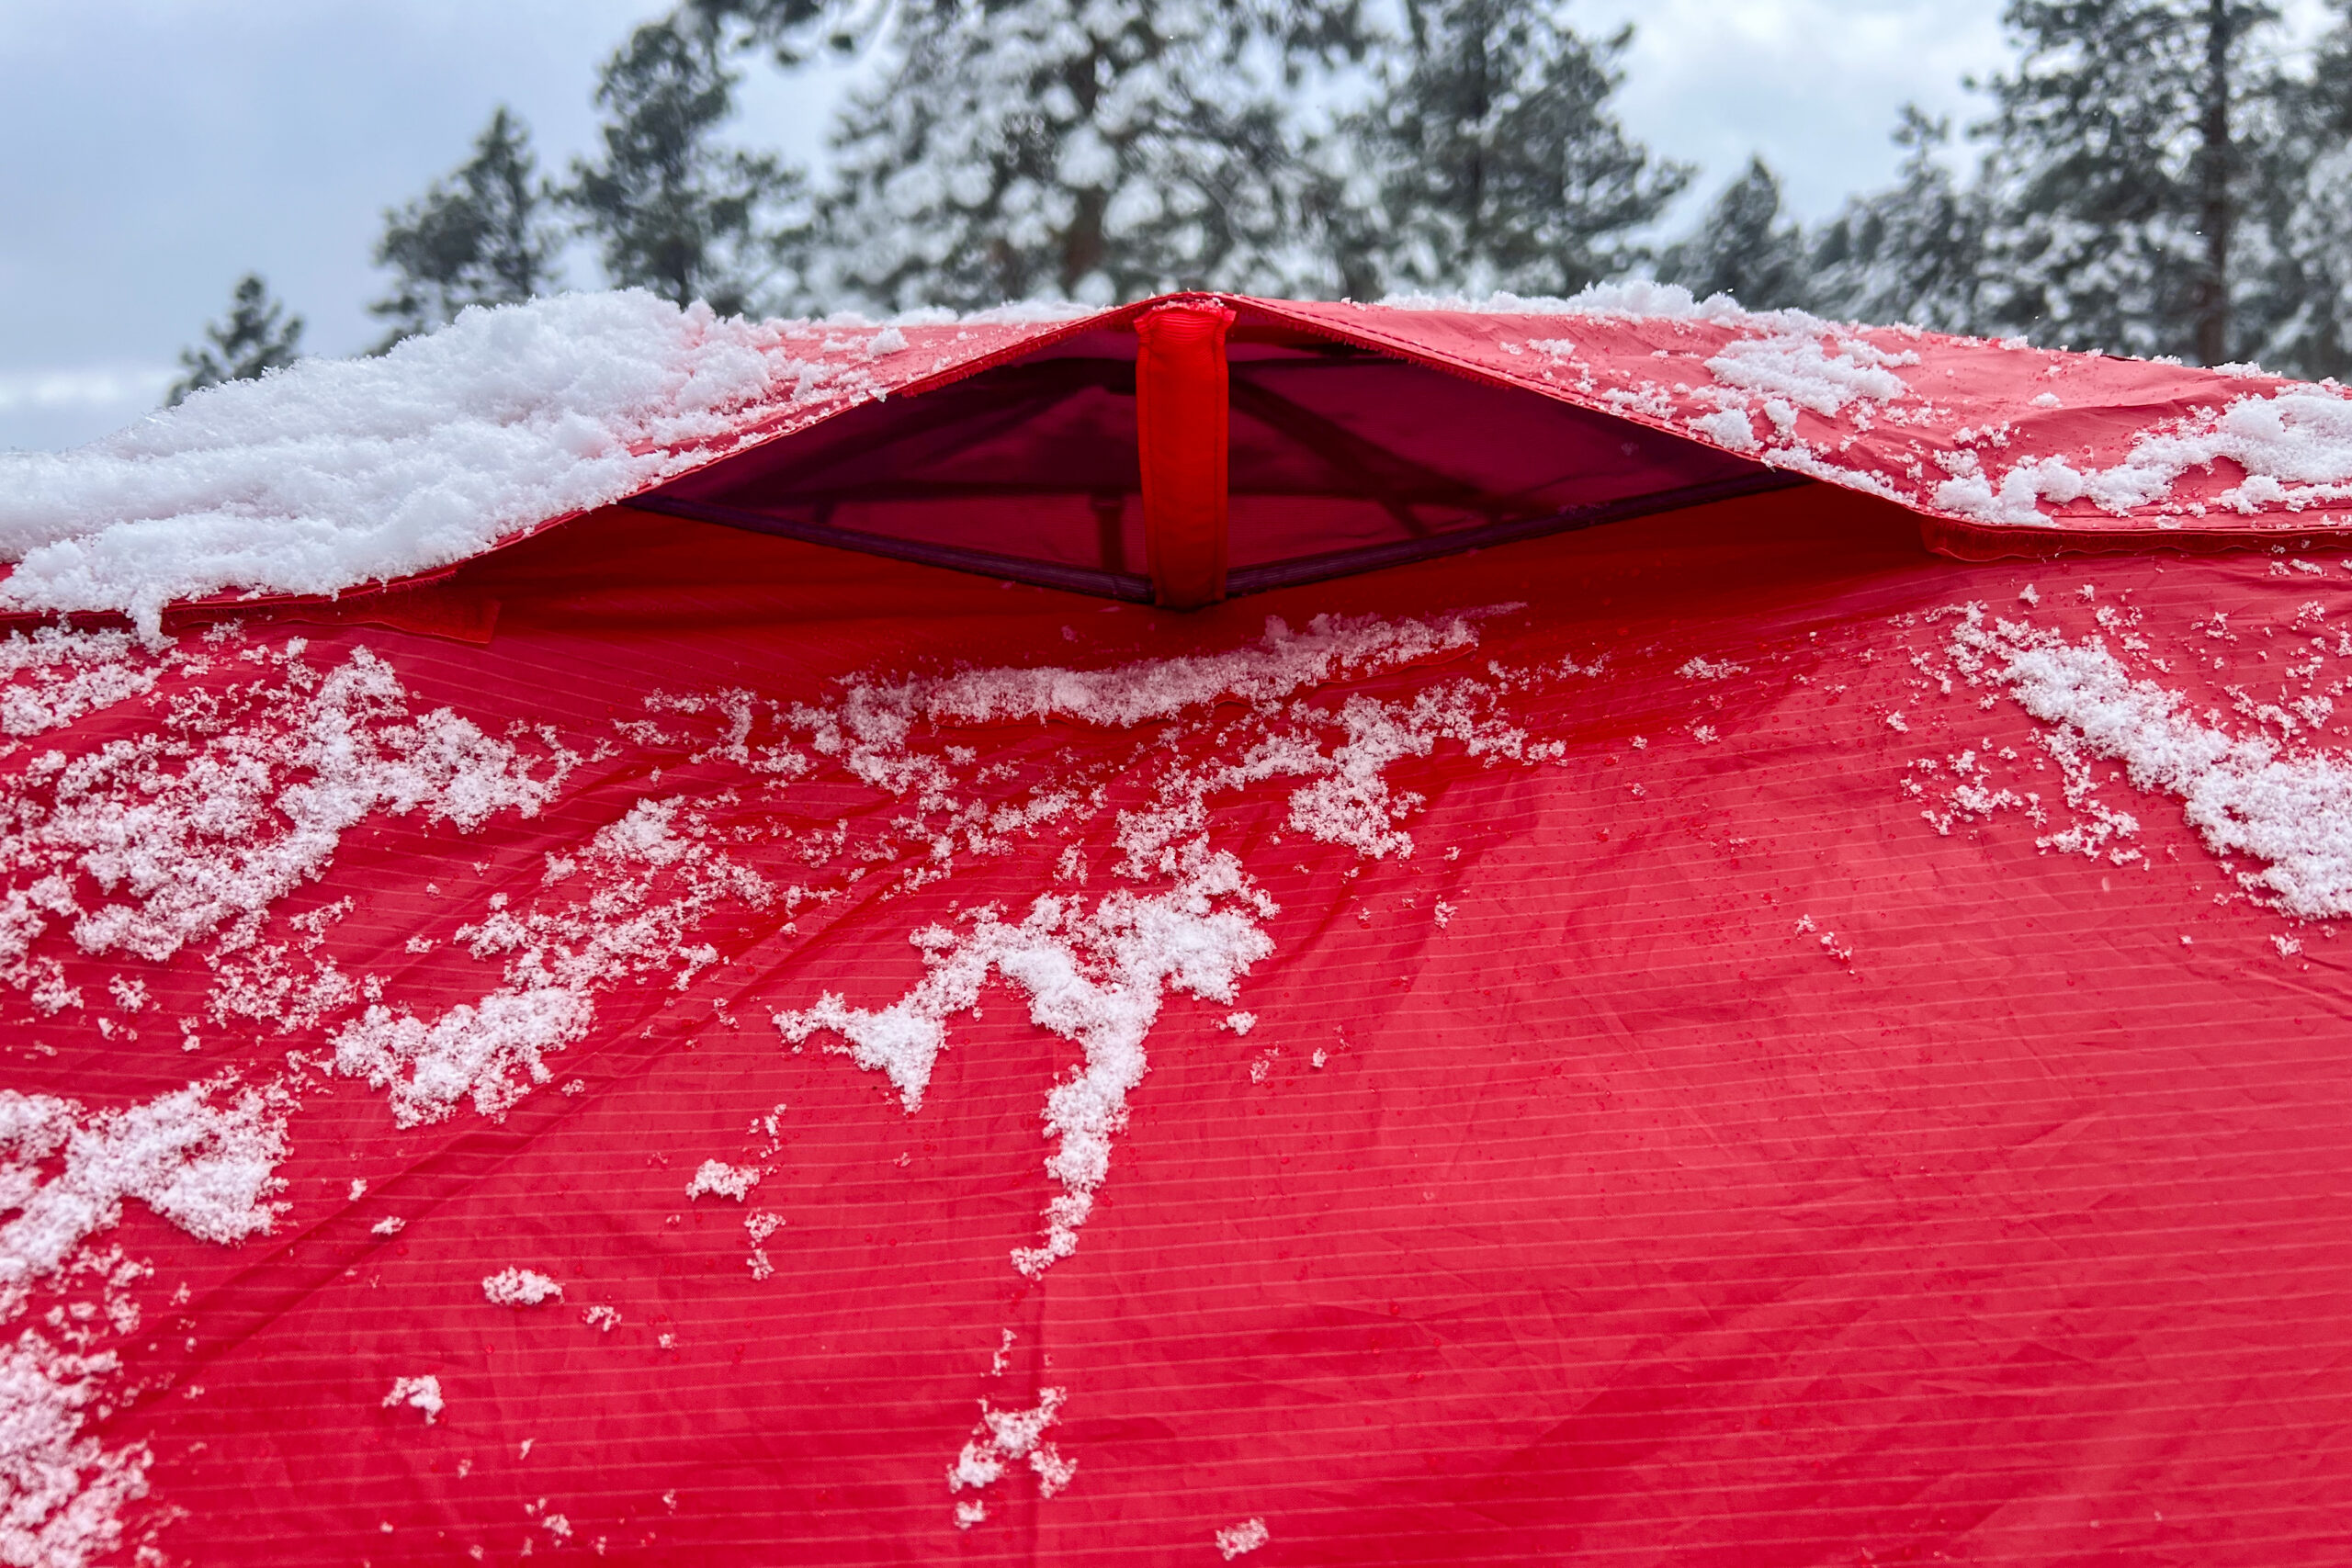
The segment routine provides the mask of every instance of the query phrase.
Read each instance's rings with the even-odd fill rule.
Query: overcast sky
[[[353,353],[379,334],[364,307],[383,287],[368,260],[383,212],[458,163],[494,105],[510,103],[530,122],[546,160],[558,166],[592,140],[594,69],[633,25],[662,11],[655,0],[0,0],[0,447],[61,447],[106,433],[152,407],[173,375],[175,354],[221,311],[234,278],[255,268],[308,320],[311,352]],[[1891,175],[1896,157],[1886,138],[1905,100],[1965,120],[1975,111],[1959,79],[2000,64],[1999,0],[1585,0],[1571,12],[1589,34],[1637,24],[1621,112],[1634,132],[1665,153],[1700,163],[1710,192],[1759,151],[1781,172],[1797,211],[1815,217]],[[807,157],[818,152],[836,82],[792,80],[753,65],[742,138]]]

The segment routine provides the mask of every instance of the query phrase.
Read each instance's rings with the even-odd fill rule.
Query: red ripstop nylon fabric
[[[2137,818],[2137,861],[2036,848],[2074,816],[2043,727],[1998,689],[1951,679],[1952,607],[1975,600],[2078,641],[2131,635],[2199,713],[2312,656],[2340,680],[2343,654],[2309,646],[2310,611],[2343,613],[2345,568],[2262,553],[1976,565],[1929,557],[1894,508],[1814,488],[1175,615],[615,510],[459,570],[403,615],[472,638],[294,619],[248,624],[224,652],[305,635],[322,670],[365,645],[427,706],[605,745],[541,816],[456,828],[377,814],[268,926],[352,898],[319,951],[431,1017],[498,984],[458,928],[560,894],[553,863],[647,801],[699,801],[718,843],[790,823],[865,843],[907,806],[834,767],[763,795],[722,759],[728,724],[647,699],[731,690],[813,704],[846,675],[978,665],[1103,667],[1249,645],[1272,615],[1425,618],[1487,607],[1475,643],[1299,694],[1322,715],[1498,678],[1510,720],[1560,751],[1531,763],[1445,738],[1391,764],[1414,850],[1371,859],[1301,831],[1283,781],[1217,797],[1207,827],[1280,908],[1233,1005],[1169,995],[1078,1250],[1033,1281],[1007,1260],[1037,1239],[1043,1096],[1078,1057],[1001,977],[952,1032],[919,1111],[815,1036],[796,1054],[768,1018],[832,993],[880,1009],[923,977],[920,929],[1118,886],[1115,811],[1077,835],[1092,882],[1059,877],[1050,832],[910,888],[911,851],[794,914],[722,908],[688,932],[711,962],[602,992],[594,1025],[512,1111],[396,1128],[377,1089],[304,1072],[277,1228],[235,1247],[195,1242],[131,1201],[111,1239],[153,1265],[119,1388],[84,1427],[106,1450],[151,1449],[148,1495],[125,1516],[171,1562],[445,1564],[543,1554],[648,1563],[1220,1563],[1216,1532],[1263,1521],[1250,1563],[2165,1563],[2319,1568],[2352,1554],[2348,1387],[2347,1010],[2342,936],[2256,908],[2168,798],[2094,771],[2098,797]],[[202,1019],[193,1054],[162,1021],[199,1013],[215,976],[193,949],[147,973],[155,1021],[129,1042],[6,993],[14,1087],[123,1105],[231,1067],[260,1080],[324,1036]],[[950,728],[978,767],[1092,769],[1111,804],[1154,746],[1238,763],[1235,704],[1138,735],[1058,719]],[[982,1410],[1031,1409],[1063,1390],[1051,1439],[1077,1470],[1055,1496],[1016,1462],[962,1530],[946,1478]],[[492,1306],[481,1280],[520,1265],[560,1281],[560,1303]],[[705,1159],[764,1168],[746,1202],[684,1192]],[[77,754],[144,721],[106,709],[42,741]],[[394,1379],[433,1373],[442,1416],[382,1404]],[[38,947],[87,989],[105,971],[56,931]],[[1974,815],[1953,803],[1971,780],[2038,800]],[[744,1219],[779,1215],[757,1278]],[[764,861],[775,882],[839,874]]]
[[[1160,310],[1231,310],[1237,332],[1297,333],[1586,412],[1726,458],[1892,500],[1910,510],[1928,547],[1964,559],[2037,558],[2089,548],[2237,548],[2253,540],[2352,539],[2352,513],[2306,485],[2247,485],[2248,471],[2230,455],[2190,461],[2143,494],[2089,487],[2067,499],[2041,495],[2027,519],[1994,520],[1983,496],[1964,506],[1949,486],[1967,469],[1992,482],[2062,461],[2086,477],[2130,468],[2177,435],[2209,434],[2228,412],[2291,397],[2336,401],[2341,395],[2238,367],[2208,369],[1777,314],[1510,313],[1186,295],[1127,304],[1076,320],[905,324],[869,335],[811,321],[769,323],[780,397],[741,410],[734,428],[705,444],[701,463],[655,488],[699,496],[749,458],[752,472],[792,462],[796,437],[843,418],[922,427],[924,396],[989,371],[1035,362],[1099,336],[1121,337]],[[1888,378],[1904,389],[1892,402],[1799,390],[1725,425],[1725,397],[1752,403],[1776,385],[1774,367]],[[969,504],[976,525],[929,543],[988,550],[1003,512]],[[570,520],[542,519],[526,536]],[[1086,536],[1115,525],[1088,521]],[[1172,472],[1200,473],[1186,458]]]
[[[1235,312],[1219,304],[1178,303],[1159,307],[1137,318],[1136,414],[1143,507],[1155,603],[1175,610],[1197,609],[1224,599],[1227,555],[1227,374],[1224,343]]]

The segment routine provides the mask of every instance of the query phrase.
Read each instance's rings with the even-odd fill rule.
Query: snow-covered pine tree
[[[404,208],[386,212],[386,227],[373,254],[376,264],[395,273],[391,292],[368,309],[392,324],[383,346],[446,324],[468,306],[523,302],[552,285],[563,238],[523,122],[501,106],[475,144],[473,158]]]
[[[1905,322],[1945,332],[1971,333],[1984,330],[1979,298],[1983,288],[1986,214],[1981,190],[1962,186],[1938,156],[1951,138],[1950,121],[1929,118],[1915,106],[1906,106],[1893,140],[1906,151],[1897,184],[1884,190],[1855,197],[1814,239],[1806,307],[1826,315],[1876,323]]]
[[[1634,257],[1625,236],[1656,218],[1691,177],[1688,167],[1658,159],[1625,133],[1610,111],[1631,28],[1595,44],[1570,28],[1558,0],[1404,0],[1404,32],[1383,42],[1375,55],[1376,100],[1341,127],[1340,178],[1367,193],[1357,204],[1330,203],[1334,247],[1351,291],[1411,288],[1476,293],[1500,289],[1528,295],[1566,295],[1623,269]]]
[[[573,184],[561,194],[598,245],[607,276],[617,286],[641,286],[683,306],[699,298],[725,314],[752,309],[778,270],[786,231],[777,220],[802,193],[802,177],[772,156],[720,146],[716,133],[732,113],[736,75],[726,64],[724,38],[692,14],[681,13],[639,28],[604,68],[594,100],[607,114],[601,130],[602,157],[594,163],[575,161]]]
[[[835,136],[835,185],[821,207],[814,270],[821,294],[835,301],[889,310],[929,305],[971,308],[1040,297],[1099,303],[1194,286],[1283,292],[1328,269],[1302,226],[1313,182],[1292,112],[1302,73],[1353,44],[1353,0],[899,0],[887,29],[888,72],[849,103]]]
[[[227,318],[206,326],[204,342],[182,351],[178,358],[184,376],[169,389],[165,406],[176,406],[196,392],[232,381],[258,378],[267,371],[289,365],[300,356],[300,344],[304,324],[302,317],[288,315],[283,302],[274,298],[262,276],[249,273],[235,285]]]
[[[1805,243],[1799,224],[1783,219],[1780,180],[1758,155],[1717,198],[1690,236],[1666,248],[1657,268],[1661,280],[1680,284],[1701,298],[1725,293],[1753,310],[1803,305],[1807,296],[1809,267]]]
[[[1987,303],[1996,320],[2042,342],[2142,355],[2175,354],[2219,364],[2238,351],[2233,310],[2246,289],[2248,183],[2263,163],[2262,129],[2247,113],[2276,96],[2275,7],[2262,0],[2010,0],[2003,22],[2022,53],[2015,72],[1990,80],[1996,113],[1980,130],[1992,140],[1986,175],[1997,217],[1990,234]]]
[[[690,25],[735,43],[763,45],[773,52],[778,63],[789,69],[804,63],[817,47],[845,54],[868,39],[889,5],[889,0],[684,0],[676,14]]]
[[[2335,23],[2316,42],[2309,74],[2284,82],[2275,107],[2277,131],[2259,171],[2257,220],[2270,242],[2264,265],[2241,310],[2251,356],[2271,369],[2313,378],[2352,378],[2352,0],[2332,0]]]

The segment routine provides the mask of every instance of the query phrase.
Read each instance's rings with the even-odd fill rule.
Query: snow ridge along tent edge
[[[485,410],[446,416],[433,405],[483,380],[482,354],[555,331],[592,370],[603,344],[626,341],[607,316],[639,296],[591,297],[490,313],[368,367],[311,365],[215,394],[196,412],[18,469],[0,513],[0,549],[23,556],[0,591],[0,607],[160,615],[164,604],[250,607],[428,582],[443,569],[613,502],[1141,603],[1161,595],[1150,571],[1155,528],[1186,509],[1207,519],[1216,409],[1228,423],[1227,525],[1199,547],[1227,549],[1222,591],[1240,594],[1806,481],[1830,483],[1903,506],[1936,552],[1978,560],[2150,545],[2227,548],[2261,536],[2339,537],[2352,530],[2352,404],[2341,391],[2233,368],[2204,370],[1692,302],[1680,291],[1636,285],[1560,301],[1409,301],[1374,307],[1183,294],[1086,315],[842,322],[721,322],[694,316],[629,321],[631,352],[651,329],[673,369],[605,413],[608,476],[583,485],[522,481],[465,518],[462,490],[435,499],[432,532],[386,516],[427,485],[399,465],[465,472],[483,418],[528,434],[532,421],[494,384]],[[1137,323],[1223,313],[1226,339],[1196,349],[1228,379],[1226,400],[1172,378],[1156,485],[1185,475],[1204,495],[1155,508],[1144,495]],[[369,423],[410,421],[357,449],[277,430],[272,398],[299,406],[305,393],[331,417],[339,397]],[[248,526],[209,558],[164,566],[137,531],[227,517]],[[303,559],[284,558],[254,533],[275,524],[320,535]],[[575,367],[537,396],[560,412],[589,374]],[[1178,598],[1207,603],[1216,571],[1204,560]],[[266,446],[277,466],[251,472],[250,454]]]

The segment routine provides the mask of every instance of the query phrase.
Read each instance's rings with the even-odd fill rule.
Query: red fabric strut
[[[1224,342],[1235,312],[1221,304],[1186,302],[1165,305],[1138,319],[1137,399],[1138,447],[1149,564],[1156,603],[1169,608],[1192,609],[1220,602],[1225,598],[1227,553],[1227,457],[1228,382]]]

